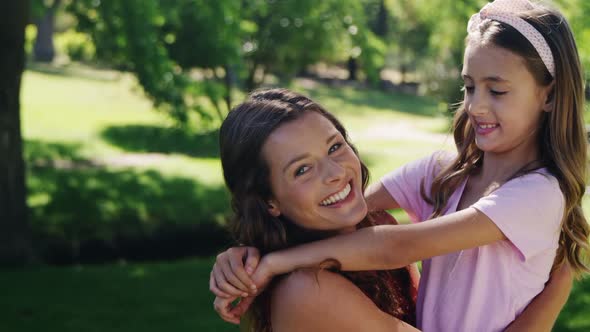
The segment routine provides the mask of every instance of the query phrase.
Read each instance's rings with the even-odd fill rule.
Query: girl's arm
[[[573,282],[573,274],[569,264],[566,263],[553,272],[543,291],[533,299],[533,300],[519,316],[508,327],[505,331],[550,331],[558,317],[561,310],[567,301]]]
[[[389,193],[380,181],[369,186],[366,190],[365,194],[365,198],[369,211],[375,211],[388,210],[400,208],[399,204],[395,200]]]
[[[410,325],[382,311],[351,282],[340,275],[326,270],[295,271],[278,282],[277,286],[272,290],[271,309],[271,319],[273,331],[281,332],[302,331],[419,331]]]
[[[268,254],[262,260],[268,272],[272,275],[282,274],[301,268],[317,266],[323,262],[334,259],[341,263],[342,270],[381,270],[399,268],[420,260],[493,243],[497,241],[506,239],[504,235],[496,225],[484,214],[473,208],[468,208],[457,212],[417,224],[407,225],[387,225],[364,228],[352,233],[331,238]],[[268,277],[259,274],[256,278],[263,279]],[[254,275],[264,272],[257,269]]]

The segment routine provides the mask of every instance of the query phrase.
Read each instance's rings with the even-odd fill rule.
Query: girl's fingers
[[[218,297],[225,298],[229,298],[232,296],[222,291],[217,287],[213,273],[211,271],[209,283],[210,291],[215,295]]]
[[[236,317],[241,317],[249,308],[253,301],[254,301],[255,297],[246,297],[241,299],[239,303],[229,311],[229,315],[230,314]]]
[[[240,320],[239,317],[234,315],[230,313],[232,300],[235,300],[235,297],[230,299],[221,298],[217,297],[214,301],[214,308],[221,318],[227,322],[235,324],[239,324]]]
[[[215,264],[213,272],[214,273],[215,285],[223,292],[232,296],[237,297],[244,296],[245,292],[240,290],[236,288],[228,282],[222,268]]]
[[[236,289],[241,290],[239,296],[248,296],[249,287],[245,284],[237,277],[233,267],[229,264],[224,264],[220,267],[225,279],[230,285]],[[243,273],[245,274],[245,271],[242,266]],[[238,267],[235,268],[238,269]]]
[[[244,257],[235,255],[236,256],[230,256],[230,259],[229,259],[232,276],[228,278],[230,282],[234,283],[234,276],[239,282],[239,288],[237,283],[233,285],[246,292],[250,292],[254,289],[252,287],[254,284],[249,274],[248,274],[244,265]]]
[[[246,271],[248,275],[252,275],[258,264],[260,260],[260,255],[259,250],[253,247],[247,247],[247,255],[245,263]]]

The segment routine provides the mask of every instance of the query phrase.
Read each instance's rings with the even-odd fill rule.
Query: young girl
[[[425,221],[414,225],[377,226],[264,256],[251,278],[234,270],[243,285],[263,284],[272,276],[332,259],[339,262],[343,270],[390,269],[424,259],[417,306],[417,323],[424,331],[499,331],[505,329],[543,289],[553,267],[569,264],[575,273],[588,272],[582,255],[588,248],[589,228],[580,206],[586,183],[586,137],[582,117],[584,98],[582,73],[574,39],[566,20],[555,10],[523,0],[496,0],[474,15],[469,22],[462,76],[465,83],[464,101],[455,116],[454,131],[457,153],[440,152],[396,170],[368,190],[366,196],[370,209],[404,208],[415,221]],[[214,284],[219,285],[229,278],[213,273]]]

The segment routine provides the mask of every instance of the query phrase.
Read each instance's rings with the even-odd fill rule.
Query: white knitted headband
[[[477,13],[470,18],[467,29],[468,32],[473,32],[477,30],[484,19],[489,19],[501,22],[510,25],[524,36],[533,46],[541,58],[551,75],[555,78],[555,68],[553,56],[550,47],[540,32],[522,18],[516,15],[516,13],[533,9],[535,7],[527,0],[496,0],[487,4]]]

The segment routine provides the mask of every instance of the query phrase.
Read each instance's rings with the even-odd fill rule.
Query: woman
[[[368,170],[360,161],[354,147],[349,143],[346,131],[336,118],[308,98],[280,88],[254,93],[243,103],[232,110],[222,125],[220,132],[221,159],[226,183],[232,195],[232,206],[235,216],[231,223],[233,234],[239,244],[259,248],[262,254],[377,224],[379,217],[368,215],[363,193],[368,181]],[[248,314],[248,329],[258,331],[299,331],[303,330],[376,331],[387,330],[414,331],[416,282],[407,268],[387,271],[340,272],[333,262],[325,261],[320,269],[296,271],[275,279],[255,300]]]

